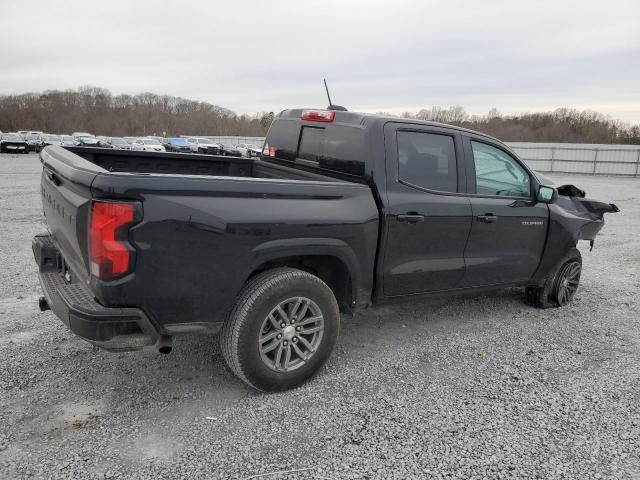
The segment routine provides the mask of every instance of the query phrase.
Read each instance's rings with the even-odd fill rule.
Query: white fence
[[[535,143],[511,142],[507,144],[534,170],[547,173],[576,173],[598,175],[621,175],[640,176],[640,145],[579,144],[557,143]],[[215,136],[210,138],[217,142],[234,144],[243,143],[255,144],[260,148],[264,142],[264,137]]]
[[[532,168],[540,172],[571,173],[598,175],[623,175],[638,176],[640,172],[640,145],[579,144],[525,143],[513,142],[507,144]]]

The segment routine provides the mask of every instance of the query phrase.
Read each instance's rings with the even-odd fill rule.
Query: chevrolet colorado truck
[[[269,130],[260,159],[72,147],[49,146],[42,151],[41,193],[48,231],[33,238],[33,248],[43,292],[39,307],[52,310],[75,334],[107,350],[120,351],[152,346],[168,354],[174,335],[198,332],[220,332],[223,355],[232,371],[251,387],[266,391],[285,390],[306,381],[327,361],[338,337],[340,312],[351,313],[370,306],[434,295],[523,286],[525,302],[543,308],[561,306],[572,301],[579,283],[582,264],[577,241],[593,239],[604,224],[603,213],[619,211],[615,205],[587,199],[581,190],[569,184],[556,188],[547,184],[501,142],[484,134],[442,124],[342,111],[291,109],[278,114]]]

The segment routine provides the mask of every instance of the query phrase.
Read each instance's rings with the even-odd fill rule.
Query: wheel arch
[[[253,250],[255,260],[244,277],[244,283],[256,275],[267,270],[279,267],[287,267],[300,269],[316,276],[325,282],[332,290],[338,303],[341,312],[352,313],[358,301],[358,288],[360,280],[359,270],[360,266],[357,258],[350,246],[343,241],[337,239],[303,238],[301,239],[285,239],[266,242]]]

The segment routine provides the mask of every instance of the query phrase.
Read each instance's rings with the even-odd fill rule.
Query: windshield
[[[149,145],[160,145],[160,144],[157,140],[153,139],[145,139],[143,140],[144,144]]]
[[[27,134],[27,139],[32,140],[38,140],[40,137],[40,135],[36,134],[29,134],[28,136]]]
[[[9,141],[22,141],[22,140],[19,135],[13,134],[6,134],[1,136],[2,140]]]
[[[188,143],[185,139],[181,138],[171,138],[170,140],[169,138],[169,143],[176,145],[187,145]]]
[[[43,136],[43,139],[47,141],[61,141],[60,137],[56,135],[46,135],[48,136]]]
[[[118,138],[112,138],[110,139],[112,144],[122,145],[128,143],[123,140],[124,139]]]
[[[61,137],[62,139],[62,141],[74,141],[74,137],[73,137],[69,135],[65,135]]]
[[[249,148],[254,149],[258,149],[260,148],[253,144],[247,144],[246,147]]]
[[[208,139],[198,139],[198,143],[203,144],[211,144],[212,142]]]

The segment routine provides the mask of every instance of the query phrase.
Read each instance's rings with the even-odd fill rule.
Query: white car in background
[[[74,132],[72,135],[76,141],[78,141],[80,146],[99,146],[99,140],[93,135],[89,133],[85,132]]]
[[[166,152],[165,148],[158,140],[150,138],[139,138],[134,141],[133,146],[133,150],[141,151],[162,152]]]
[[[72,147],[77,146],[80,144],[79,143],[73,136],[69,135],[62,135],[60,136],[61,140],[61,146],[68,147]]]
[[[52,134],[44,134],[40,137],[42,138],[43,146],[47,146],[51,145],[56,146],[61,146],[62,144],[62,140],[60,136]]]
[[[221,149],[220,145],[207,138],[198,138],[192,137],[187,139],[187,141],[191,147],[192,152],[197,153],[208,154],[212,154],[217,155]]]
[[[262,151],[261,147],[259,147],[253,144],[236,144],[236,149],[241,152],[242,156],[249,158],[261,156],[260,155]]]

